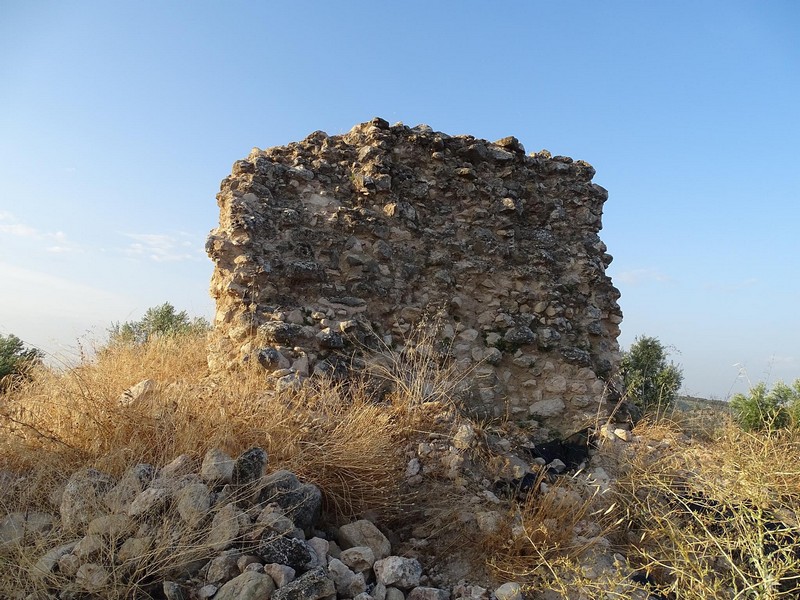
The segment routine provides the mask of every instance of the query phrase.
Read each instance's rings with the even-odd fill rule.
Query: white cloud
[[[55,245],[44,248],[50,252],[60,252],[58,253],[82,251],[77,245],[68,240],[67,236],[63,231],[47,232],[24,224],[11,213],[6,211],[0,211],[0,232],[17,237],[33,241],[39,241],[53,244]]]
[[[671,281],[670,277],[654,268],[644,268],[625,271],[613,275],[613,281],[629,285],[636,285],[654,282],[659,283],[663,283]]]
[[[204,256],[202,249],[192,240],[190,235],[183,231],[173,235],[167,234],[144,234],[124,233],[125,236],[134,240],[125,250],[126,255],[137,258],[147,258],[156,262],[177,262],[189,260],[198,260]]]

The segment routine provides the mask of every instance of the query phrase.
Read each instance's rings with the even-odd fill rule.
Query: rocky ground
[[[272,471],[265,451],[255,447],[235,459],[214,448],[199,462],[184,454],[164,466],[137,464],[117,479],[92,468],[73,472],[65,486],[53,494],[53,512],[8,513],[0,522],[0,541],[5,549],[22,548],[29,559],[17,590],[7,590],[7,596],[19,600],[148,597],[172,600],[235,599],[316,600],[334,598],[364,600],[445,600],[457,598],[511,600],[521,599],[526,578],[502,572],[503,562],[487,560],[492,546],[509,553],[532,536],[525,511],[543,502],[552,504],[551,527],[566,527],[567,546],[584,548],[578,555],[582,577],[612,584],[629,598],[648,598],[648,593],[630,578],[636,573],[608,539],[604,522],[585,510],[612,507],[610,476],[595,442],[606,448],[638,442],[626,427],[603,427],[596,438],[535,445],[522,429],[507,423],[503,429],[478,426],[467,420],[454,423],[450,434],[426,434],[399,450],[407,456],[402,514],[369,512],[344,524],[323,512],[323,492],[285,470]],[[29,593],[31,581],[40,591]]]

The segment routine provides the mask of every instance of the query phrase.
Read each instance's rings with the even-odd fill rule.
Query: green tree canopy
[[[0,392],[5,391],[16,377],[26,377],[34,365],[40,363],[43,355],[38,349],[32,348],[26,348],[24,343],[16,336],[12,334],[7,336],[0,334]]]
[[[645,413],[662,414],[673,405],[683,380],[682,370],[672,362],[667,362],[667,349],[656,337],[641,336],[636,338],[628,351],[624,353],[621,366],[621,371],[625,393],[628,399]]]
[[[205,332],[210,329],[210,324],[205,318],[199,317],[191,319],[185,310],[178,312],[172,304],[166,302],[161,305],[149,308],[141,320],[122,323],[114,323],[109,330],[109,344],[142,344],[155,337],[182,335]]]

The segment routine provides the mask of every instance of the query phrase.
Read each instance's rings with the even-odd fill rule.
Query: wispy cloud
[[[634,269],[620,272],[614,275],[613,279],[617,282],[629,285],[638,285],[648,283],[665,283],[672,280],[669,276],[654,268],[642,268],[640,269]]]
[[[123,234],[134,241],[125,249],[125,253],[129,256],[137,258],[146,258],[156,262],[176,262],[201,259],[203,255],[202,247],[193,238],[190,234],[183,232],[173,234],[147,234],[127,233]]]
[[[62,231],[44,231],[28,225],[22,222],[10,212],[4,211],[0,211],[0,233],[10,235],[19,238],[49,244],[43,248],[48,252],[61,253],[81,251],[80,247],[69,240],[66,234]]]
[[[728,282],[708,282],[703,286],[705,290],[721,293],[725,293],[729,294],[738,292],[753,287],[759,283],[758,278],[749,278],[738,281]]]

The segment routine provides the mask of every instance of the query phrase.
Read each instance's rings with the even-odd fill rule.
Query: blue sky
[[[654,335],[677,351],[671,357],[684,368],[686,393],[724,398],[756,381],[800,378],[800,241],[800,166],[800,4],[794,1],[544,2],[407,1],[401,2],[42,2],[0,2],[0,333],[12,333],[65,359],[87,340],[101,338],[110,322],[138,319],[148,307],[165,302],[210,318],[214,308],[207,291],[212,265],[203,252],[204,238],[219,218],[214,196],[232,164],[252,148],[286,144],[319,129],[336,135],[373,116],[491,139],[515,134],[529,151],[547,150],[587,161],[596,167],[595,182],[609,189],[601,235],[615,259],[609,271],[622,293],[622,346],[627,347],[638,334]]]

